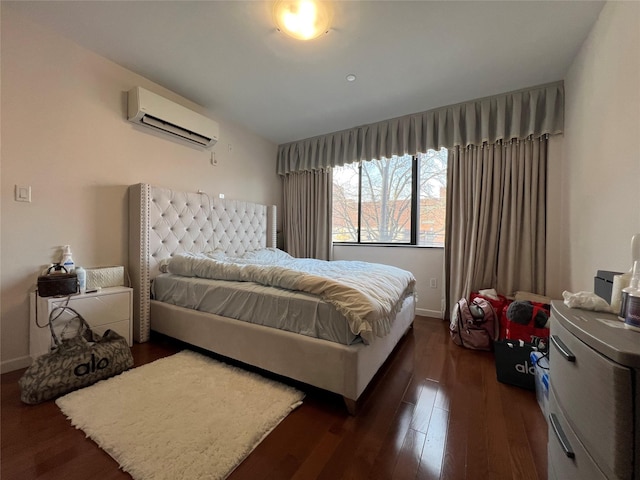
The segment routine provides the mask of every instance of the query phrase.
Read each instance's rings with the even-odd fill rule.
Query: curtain
[[[331,256],[332,238],[331,226],[332,210],[332,176],[330,170],[317,170],[292,173],[283,177],[283,214],[284,248],[292,256],[300,258],[313,258],[329,260]]]
[[[396,118],[278,146],[277,171],[279,175],[286,175],[292,172],[319,170],[355,162],[391,157],[397,155],[424,153],[431,149],[462,147],[495,143],[561,133],[563,129],[564,93],[562,81],[480,99]]]
[[[508,294],[521,290],[541,294],[545,294],[547,137],[479,146],[457,147],[449,151],[447,187],[447,210],[445,247],[446,315],[448,316],[453,302],[468,295],[472,291],[484,288],[495,288],[499,293]]]

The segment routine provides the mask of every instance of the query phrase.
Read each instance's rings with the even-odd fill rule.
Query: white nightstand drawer
[[[30,352],[32,359],[49,351],[53,345],[49,327],[39,329],[36,324],[36,316],[38,325],[48,325],[50,312],[57,307],[67,305],[77,311],[87,322],[95,333],[102,335],[108,329],[112,329],[124,337],[131,347],[133,341],[132,328],[132,312],[133,290],[127,287],[110,287],[89,294],[73,295],[69,298],[65,297],[57,298],[50,297],[44,298],[38,296],[34,293],[31,294]],[[64,328],[68,319],[73,318],[74,314],[68,311],[61,311],[61,316],[53,321],[54,329],[58,334]]]
[[[93,332],[101,336],[108,330],[112,330],[119,334],[125,338],[129,338],[129,321],[125,320],[93,327],[92,328]]]
[[[130,313],[130,296],[129,292],[118,292],[118,293],[99,295],[80,295],[73,297],[69,306],[79,312],[92,327],[123,320],[129,319]],[[64,299],[52,301],[54,307],[65,305],[67,301]],[[73,316],[70,312],[64,312],[60,319]]]

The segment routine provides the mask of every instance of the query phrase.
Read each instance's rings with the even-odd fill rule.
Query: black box
[[[613,276],[621,274],[621,272],[617,272],[598,270],[596,275],[594,278],[594,290],[595,294],[607,301],[607,303],[611,303],[612,290],[613,284]]]
[[[533,344],[522,342],[518,340],[502,340],[494,343],[494,348],[497,380],[502,383],[513,385],[531,390],[535,390],[535,368],[530,359],[530,355],[536,348]]]

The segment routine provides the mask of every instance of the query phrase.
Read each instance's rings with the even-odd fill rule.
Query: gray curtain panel
[[[330,260],[332,245],[332,175],[330,170],[317,170],[292,173],[283,177],[283,189],[284,193],[283,208],[284,249],[294,257],[303,258],[315,258],[325,260]]]
[[[513,139],[536,138],[544,134],[559,134],[563,128],[564,94],[562,81],[417,113],[286,144],[278,146],[277,173],[283,176],[291,172],[317,170],[351,163],[408,154],[424,153],[430,149],[450,148],[461,146],[491,144],[501,141],[506,142]]]
[[[479,289],[494,288],[500,293],[509,295],[519,290],[545,294],[547,137],[479,146],[457,147],[449,151],[447,189],[447,212],[445,250],[446,312],[447,317],[453,303]]]

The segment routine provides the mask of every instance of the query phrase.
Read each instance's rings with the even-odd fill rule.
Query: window
[[[425,245],[424,246],[444,247],[446,200],[447,149],[431,150],[424,154],[399,156],[351,164],[333,168],[333,241],[337,243]]]

